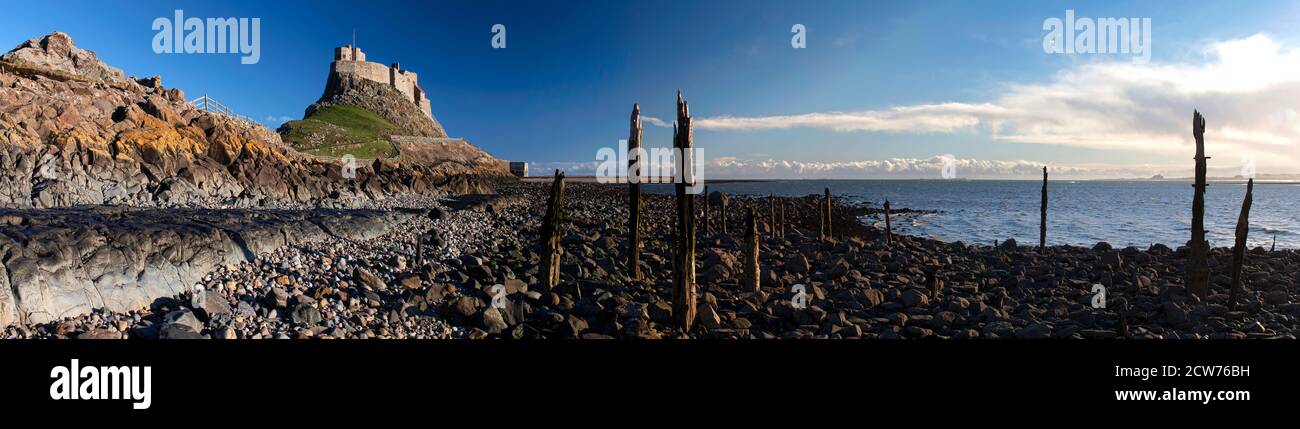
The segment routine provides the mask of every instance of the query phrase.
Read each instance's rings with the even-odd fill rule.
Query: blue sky
[[[80,47],[96,51],[105,61],[134,76],[162,75],[166,86],[182,88],[191,98],[206,93],[246,115],[278,125],[283,117],[296,119],[322,92],[333,47],[348,43],[355,27],[358,44],[373,62],[396,63],[419,74],[435,115],[453,136],[464,137],[500,158],[531,161],[541,168],[593,162],[597,148],[613,146],[626,135],[631,105],[640,102],[643,114],[671,121],[676,89],[683,89],[698,121],[697,144],[731,176],[856,177],[913,169],[918,172],[937,155],[953,154],[975,175],[1017,175],[1042,162],[1082,176],[1178,174],[1187,162],[1191,108],[1201,108],[1224,136],[1226,157],[1258,159],[1260,172],[1296,173],[1298,127],[1292,127],[1300,97],[1273,97],[1261,115],[1275,119],[1259,123],[1258,99],[1268,95],[1300,95],[1300,69],[1292,79],[1247,75],[1261,64],[1292,68],[1300,40],[1300,6],[1295,2],[1121,2],[825,1],[363,2],[197,1],[123,4],[108,2],[8,3],[0,28],[0,45],[12,45],[55,30],[69,32]],[[261,61],[242,66],[236,55],[159,55],[151,50],[153,19],[183,8],[187,17],[261,17]],[[1151,62],[1138,67],[1123,55],[1054,55],[1043,52],[1044,19],[1064,16],[1067,8],[1084,17],[1140,17],[1152,19]],[[651,145],[668,145],[672,130],[647,124],[645,138]],[[1263,83],[1259,86],[1214,88],[1225,74]],[[507,49],[491,49],[491,26],[507,25]],[[793,24],[807,27],[807,48],[790,48]],[[805,115],[856,113],[824,124]],[[1092,118],[1093,123],[1062,124],[1071,117]],[[1208,81],[1205,91],[1187,88]]]

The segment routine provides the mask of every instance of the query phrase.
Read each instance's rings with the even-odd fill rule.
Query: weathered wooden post
[[[642,163],[639,154],[640,144],[642,133],[642,127],[639,108],[639,104],[634,104],[631,120],[628,148],[630,154],[637,154],[635,158],[629,160],[628,172],[629,184],[628,257],[627,262],[629,277],[633,279],[641,279],[639,262],[641,250],[641,236],[640,232],[642,201],[642,197],[639,177],[633,180],[633,176],[640,176]]]
[[[1249,223],[1249,212],[1252,204],[1253,194],[1253,178],[1248,180],[1246,192],[1243,200],[1235,233],[1235,244],[1233,252],[1233,261],[1231,279],[1231,287],[1229,299],[1229,308],[1235,307],[1242,291],[1241,278],[1242,266],[1244,262]]]
[[[1040,243],[1039,248],[1040,252],[1045,249],[1045,241],[1047,228],[1046,224],[1047,220],[1048,198],[1047,184],[1048,180],[1048,174],[1047,167],[1043,166],[1043,181],[1041,193],[1040,220]]]
[[[890,203],[887,199],[883,204],[886,227],[886,242],[887,246],[892,246],[892,235],[891,212],[891,207]]]
[[[1129,315],[1129,308],[1127,301],[1123,301],[1118,311],[1119,315],[1119,322],[1116,327],[1117,334],[1124,338],[1133,338],[1129,329],[1128,317]]]
[[[824,196],[822,200],[822,208],[821,212],[822,220],[822,229],[823,239],[832,239],[832,215],[831,217],[832,204],[831,197],[828,186],[824,191]]]
[[[776,219],[776,212],[774,195],[770,194],[768,200],[769,206],[768,223],[767,221],[768,229],[768,234],[769,238],[773,238],[777,237],[776,226],[777,228]]]
[[[562,236],[564,177],[564,173],[556,169],[541,232],[542,280],[541,285],[543,291],[550,291],[559,284],[560,270],[560,262],[562,251],[560,244]]]
[[[704,188],[704,207],[703,222],[704,226],[703,229],[705,238],[711,235],[711,229],[710,214],[711,206],[709,190],[707,184]]]
[[[675,184],[677,208],[677,232],[678,240],[674,262],[675,268],[673,276],[674,294],[673,314],[679,327],[685,332],[689,332],[696,315],[695,253],[694,196],[687,192],[687,179],[694,180],[693,163],[688,161],[688,154],[692,149],[693,140],[692,123],[688,105],[679,90],[677,100],[677,118],[674,130],[674,146],[677,150],[683,172],[682,179]]]
[[[746,231],[747,238],[745,250],[745,274],[743,288],[745,290],[756,292],[760,290],[760,275],[759,256],[760,246],[755,209],[750,206],[748,213]]]
[[[719,218],[720,224],[720,230],[722,235],[728,235],[727,222],[728,224],[728,207],[730,202],[725,193],[719,193],[720,197],[719,201],[720,203],[720,214]]]
[[[930,273],[927,283],[931,300],[937,300],[943,287],[943,281],[939,277],[937,270]]]
[[[785,211],[787,202],[783,201],[779,204],[780,208],[779,215],[780,219],[778,225],[779,225],[778,232],[778,237],[784,239],[786,235],[787,220]]]
[[[1186,264],[1186,287],[1189,292],[1203,299],[1209,296],[1209,285],[1208,244],[1205,239],[1204,218],[1204,195],[1206,187],[1206,179],[1207,169],[1206,160],[1210,159],[1205,155],[1204,140],[1205,120],[1199,111],[1194,111],[1193,130],[1196,145],[1195,164],[1195,174],[1191,236],[1190,249],[1190,254]]]

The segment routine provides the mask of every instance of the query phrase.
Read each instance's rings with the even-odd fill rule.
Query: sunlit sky
[[[500,158],[532,162],[534,171],[559,167],[576,173],[591,172],[597,150],[626,138],[631,107],[638,102],[647,117],[645,139],[650,145],[669,146],[676,90],[684,90],[696,119],[696,137],[714,177],[888,178],[937,176],[939,155],[952,154],[967,177],[1030,177],[1044,164],[1069,177],[1116,177],[1181,176],[1191,171],[1191,112],[1197,108],[1208,117],[1212,175],[1233,175],[1252,159],[1259,174],[1300,172],[1300,5],[1296,2],[1145,2],[795,1],[331,2],[208,1],[171,3],[70,2],[61,8],[31,1],[8,4],[0,22],[0,44],[12,46],[55,30],[69,32],[77,43],[133,76],[163,75],[164,84],[194,96],[207,94],[272,127],[300,116],[322,92],[333,49],[355,38],[370,59],[416,71],[431,100],[433,113],[453,136],[465,138]],[[188,17],[260,17],[260,62],[245,66],[232,54],[154,54],[152,20],[172,16],[178,8]],[[1078,18],[1151,18],[1150,62],[1134,63],[1132,54],[1050,54],[1044,51],[1045,19],[1065,19],[1067,8]],[[492,49],[492,25],[506,24],[506,49]],[[791,47],[792,25],[806,27],[806,48]]]

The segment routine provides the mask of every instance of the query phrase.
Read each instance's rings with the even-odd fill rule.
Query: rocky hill
[[[415,104],[407,100],[395,89],[390,86],[346,74],[330,73],[324,93],[320,99],[306,109],[305,117],[309,117],[319,109],[330,106],[343,105],[356,106],[376,114],[386,119],[399,129],[403,135],[431,137],[449,137],[442,126],[435,118],[424,115]]]
[[[452,140],[439,122],[392,86],[366,79],[353,74],[331,71],[323,94],[318,101],[307,108],[303,120],[287,122],[278,131],[285,142],[301,152],[328,157],[338,157],[348,154],[360,159],[386,159],[431,169],[442,174],[460,174],[466,171],[489,170],[507,172],[507,164],[464,140]]]
[[[453,165],[434,167],[379,162],[357,166],[355,178],[344,177],[342,165],[303,156],[284,144],[275,132],[233,117],[199,110],[188,103],[182,90],[165,88],[160,77],[135,79],[101,62],[93,52],[78,48],[68,34],[58,32],[25,42],[0,58],[0,184],[0,207],[61,207],[91,204],[210,207],[215,206],[259,207],[293,205],[350,206],[399,194],[425,194],[489,192],[497,181],[508,176],[500,165]],[[442,128],[430,125],[423,130],[434,135]]]

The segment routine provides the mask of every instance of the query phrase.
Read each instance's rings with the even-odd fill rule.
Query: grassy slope
[[[397,156],[397,150],[391,143],[381,137],[385,133],[397,128],[387,120],[371,112],[355,106],[347,105],[338,105],[321,108],[305,119],[286,123],[290,131],[284,135],[284,140],[298,150],[308,154],[335,157],[351,154],[359,159],[383,158]],[[308,142],[309,135],[318,135],[322,141],[318,143]]]

